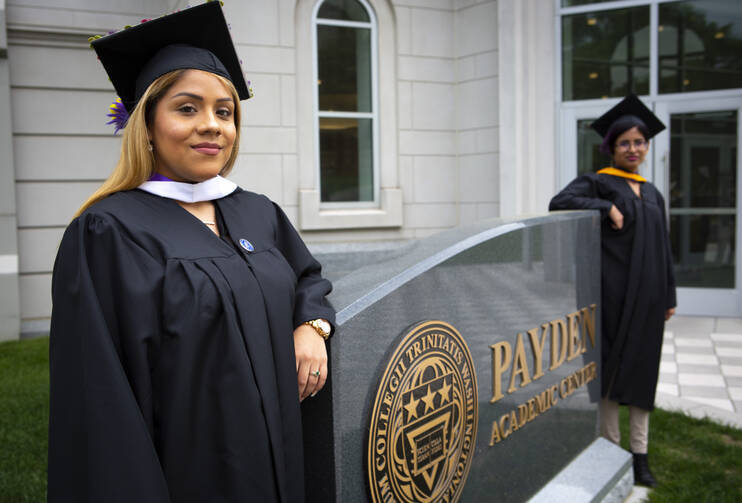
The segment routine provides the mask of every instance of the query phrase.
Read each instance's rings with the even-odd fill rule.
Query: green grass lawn
[[[48,338],[0,343],[0,503],[42,502],[46,500],[46,479],[48,396]],[[742,502],[742,430],[721,426],[708,420],[699,420],[657,409],[650,417],[650,465],[660,485],[650,495],[650,502],[711,502]],[[622,437],[628,450],[627,411],[622,407],[621,413]]]
[[[48,337],[16,342],[7,342],[0,344],[0,503],[11,503],[42,502],[46,500],[46,476],[49,379],[48,364]]]
[[[707,503],[742,502],[742,430],[721,426],[707,419],[694,419],[681,414],[657,409],[650,415],[649,457],[650,467],[658,482],[658,487],[650,493],[649,501],[653,503],[673,503],[680,502]],[[628,450],[628,408],[620,407],[622,446]]]

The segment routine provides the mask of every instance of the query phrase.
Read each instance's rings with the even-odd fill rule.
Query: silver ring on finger
[[[319,370],[314,370],[316,371],[310,372],[310,375],[316,377],[314,378],[319,378],[321,374]]]

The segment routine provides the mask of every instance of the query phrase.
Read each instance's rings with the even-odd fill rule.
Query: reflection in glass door
[[[736,262],[735,258],[737,210],[737,142],[738,116],[736,110],[671,114],[670,119],[670,180],[669,193],[671,241],[676,273],[676,280],[679,287],[728,289],[736,288]]]
[[[662,167],[664,181],[661,188],[665,196],[669,211],[671,244],[678,290],[678,313],[686,315],[727,316],[742,316],[742,274],[737,237],[741,234],[742,224],[737,196],[742,182],[739,175],[740,119],[742,100],[735,98],[688,100],[670,100],[658,103],[656,109],[660,118],[669,128],[655,144],[655,160]]]
[[[611,156],[600,151],[603,138],[594,130],[589,126],[597,119],[591,118],[577,120],[577,147],[578,151],[577,164],[577,174],[580,175],[596,172],[601,169],[610,166],[612,162]]]

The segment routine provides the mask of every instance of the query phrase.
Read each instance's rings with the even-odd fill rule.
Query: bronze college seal
[[[367,463],[371,500],[376,503],[455,502],[460,497],[473,458],[477,427],[477,383],[471,355],[464,340],[454,327],[442,321],[427,321],[414,326],[394,351],[381,378],[372,411],[369,433]]]

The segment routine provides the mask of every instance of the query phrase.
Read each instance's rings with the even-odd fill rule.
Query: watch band
[[[331,328],[327,329],[322,325],[331,325],[326,320],[319,318],[317,319],[311,320],[304,323],[305,324],[311,326],[324,340],[328,340],[330,335]]]

